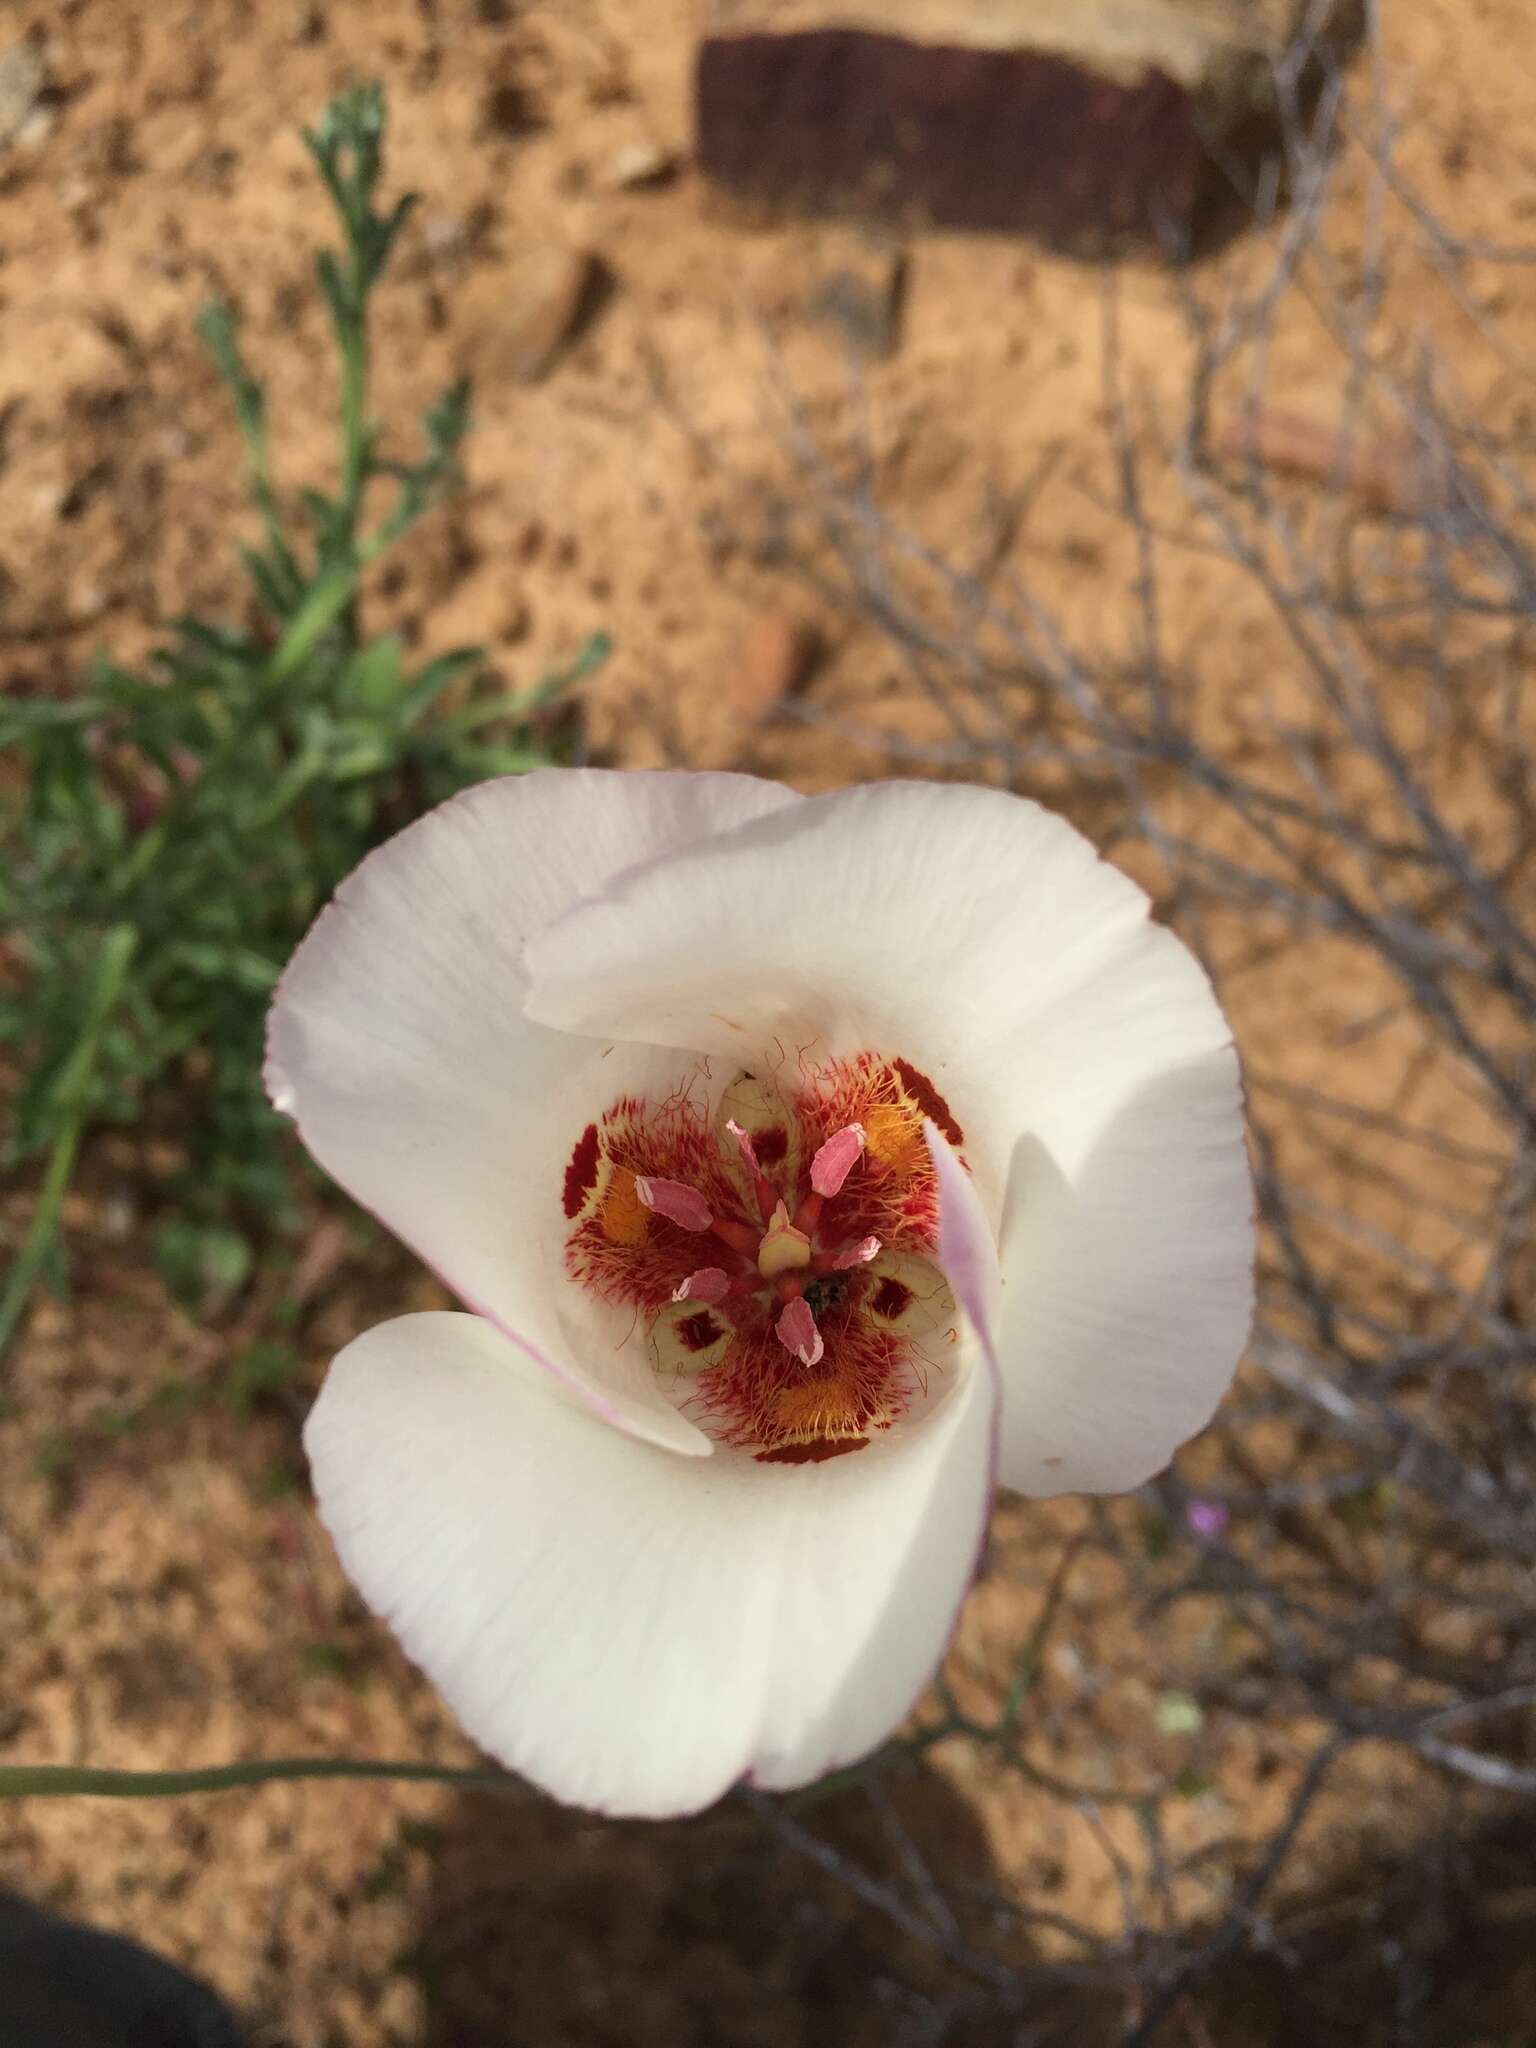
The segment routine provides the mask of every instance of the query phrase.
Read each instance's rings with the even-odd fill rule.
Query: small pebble
[[[20,138],[26,138],[46,82],[46,70],[41,53],[34,43],[24,37],[0,51],[0,153]]]
[[[674,153],[652,139],[638,138],[621,146],[607,162],[602,181],[611,190],[661,185],[670,178],[677,165]]]
[[[497,355],[503,368],[518,382],[533,383],[546,376],[582,323],[597,276],[597,261],[589,251],[552,245],[535,245],[518,254],[505,277],[505,312]]]
[[[754,722],[766,716],[805,681],[820,651],[818,634],[806,619],[778,612],[760,615],[745,633],[727,694],[738,717]]]

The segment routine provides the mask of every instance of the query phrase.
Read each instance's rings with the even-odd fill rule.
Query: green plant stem
[[[30,1229],[0,1297],[0,1357],[4,1354],[23,1312],[34,1281],[53,1243],[82,1131],[91,1078],[103,1029],[118,997],[138,939],[135,928],[125,924],[109,929],[97,954],[85,995],[80,1035],[55,1084],[61,1115]]]
[[[115,1769],[62,1765],[0,1765],[0,1798],[79,1796],[155,1798],[194,1792],[230,1790],[304,1779],[367,1779],[450,1784],[479,1789],[505,1789],[520,1783],[508,1773],[492,1767],[454,1767],[404,1761],[377,1761],[335,1757],[300,1757],[249,1761],[206,1767],[164,1771]]]
[[[369,437],[365,412],[369,364],[369,350],[360,266],[354,257],[350,317],[345,327],[338,322],[338,337],[341,353],[341,417],[342,471],[340,501],[342,531],[349,551],[355,543],[369,456]]]
[[[272,482],[265,423],[263,390],[250,375],[236,343],[235,315],[229,306],[219,301],[205,308],[198,321],[199,330],[232,394],[239,429],[245,447],[252,490],[264,524],[269,559],[273,569],[295,586],[299,583],[299,571],[288,546]]]
[[[362,637],[358,586],[362,567],[370,557],[359,547],[358,536],[364,490],[372,461],[372,438],[366,412],[370,362],[368,327],[368,285],[358,230],[349,237],[348,282],[345,301],[336,308],[336,327],[341,359],[340,397],[341,477],[338,505],[339,536],[343,562],[352,566],[351,581],[344,600],[337,608],[337,617],[343,620],[349,643],[356,648]]]
[[[325,632],[346,610],[355,593],[360,572],[359,563],[351,562],[327,572],[312,586],[291,621],[279,645],[272,651],[267,668],[268,681],[275,684],[289,679],[300,670]]]

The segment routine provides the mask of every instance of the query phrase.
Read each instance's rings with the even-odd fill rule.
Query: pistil
[[[809,1236],[791,1223],[787,1206],[782,1199],[777,1202],[756,1253],[757,1268],[762,1277],[770,1280],[781,1274],[805,1269],[811,1264],[812,1248]]]

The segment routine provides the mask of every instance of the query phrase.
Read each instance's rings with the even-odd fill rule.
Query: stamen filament
[[[725,1126],[737,1142],[743,1161],[752,1177],[753,1190],[764,1222],[769,1220],[779,1199],[777,1192],[762,1170],[749,1133],[734,1119],[730,1119]]]
[[[755,1260],[760,1240],[759,1235],[746,1224],[728,1218],[714,1218],[710,1226],[714,1235],[730,1248],[751,1260]]]

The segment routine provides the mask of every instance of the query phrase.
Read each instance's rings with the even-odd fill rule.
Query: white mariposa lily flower
[[[1205,1423],[1231,1377],[1251,1312],[1251,1204],[1235,1051],[1204,972],[1129,882],[1066,823],[1028,800],[977,788],[892,782],[810,799],[748,776],[551,770],[476,787],[400,833],[345,882],[290,964],[272,1008],[267,1082],[319,1163],[436,1269],[472,1313],[411,1314],[359,1336],[334,1362],[305,1432],[321,1512],[349,1574],[484,1748],[565,1801],[644,1816],[701,1809],[739,1779],[792,1788],[868,1752],[904,1717],[940,1660],[974,1571],[996,1482],[1032,1495],[1135,1487]]]

